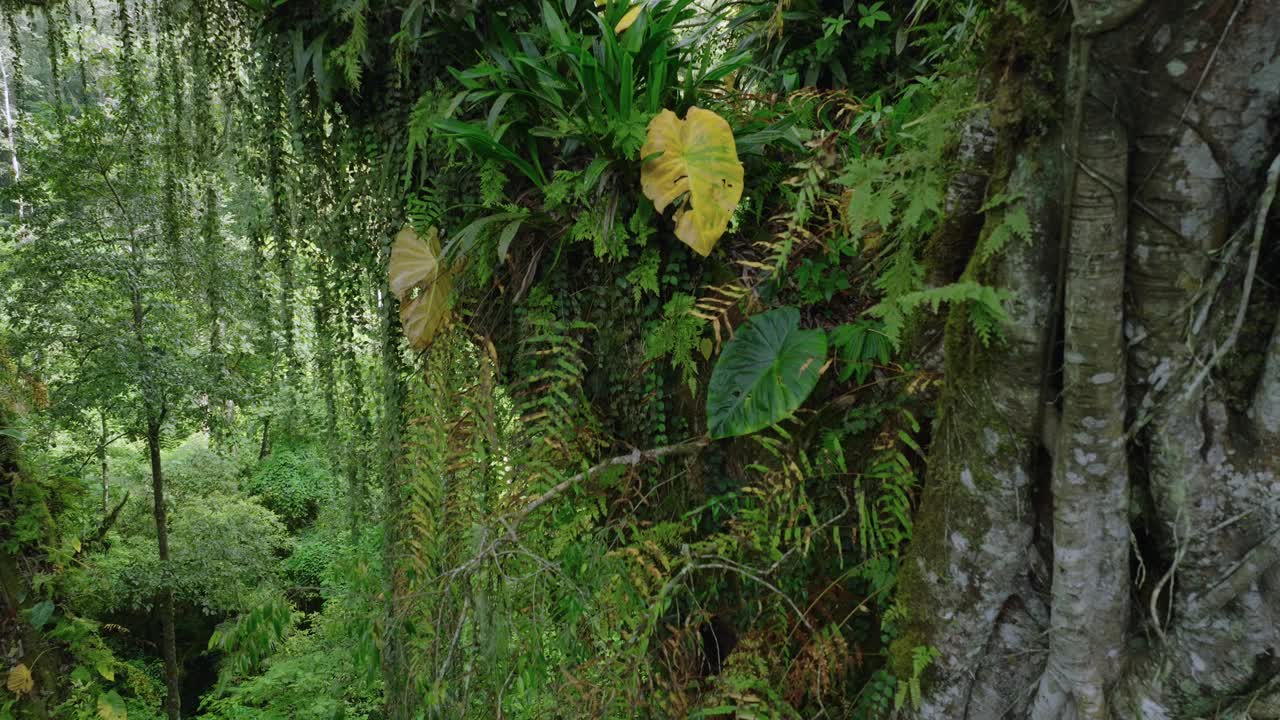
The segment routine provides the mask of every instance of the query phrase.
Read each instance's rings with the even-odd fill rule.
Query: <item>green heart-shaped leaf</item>
[[[823,369],[827,353],[827,336],[823,330],[800,330],[798,309],[784,307],[752,317],[726,345],[713,371],[708,389],[707,410],[708,432],[713,439],[744,435],[758,431],[787,417],[799,407],[815,387]]]

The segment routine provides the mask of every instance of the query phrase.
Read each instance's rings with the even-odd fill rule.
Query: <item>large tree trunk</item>
[[[1280,718],[1280,479],[1280,335],[1277,323],[1280,248],[1268,241],[1267,222],[1280,164],[1280,10],[1272,1],[1077,2],[1069,31],[1056,20],[1057,3],[1042,3],[1040,28],[1022,26],[992,64],[994,152],[976,154],[990,163],[986,177],[969,168],[954,181],[988,188],[1024,198],[1036,238],[984,263],[973,257],[964,272],[1009,289],[1012,325],[1001,348],[976,348],[961,322],[949,323],[946,348],[948,389],[941,402],[915,540],[903,569],[902,594],[912,618],[895,651],[897,672],[910,675],[910,648],[935,646],[942,654],[926,675],[919,717],[942,720],[1229,717]],[[1028,115],[1052,92],[1063,111],[1048,119]],[[1065,81],[1049,89],[1036,85],[1054,64]],[[952,213],[977,210],[963,202]],[[945,230],[965,225],[950,217]]]

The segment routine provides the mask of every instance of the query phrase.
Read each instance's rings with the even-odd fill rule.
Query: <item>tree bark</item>
[[[9,154],[9,164],[13,175],[10,182],[17,184],[21,179],[21,167],[18,154],[17,124],[14,103],[11,104],[10,79],[5,62],[0,58],[0,88],[3,92],[3,112],[5,120],[5,129],[7,149]],[[20,197],[16,204],[16,214],[19,219],[24,218],[25,210]],[[21,60],[15,56],[15,65]]]
[[[1015,117],[993,119],[999,132],[988,191],[1024,195],[1035,242],[1009,248],[985,265],[971,256],[965,272],[1010,290],[1007,342],[993,350],[975,350],[959,310],[947,327],[947,383],[934,429],[927,483],[900,587],[911,618],[892,655],[898,677],[909,676],[911,647],[935,646],[942,654],[925,675],[923,703],[911,715],[945,720],[1123,718],[1276,717],[1280,642],[1280,335],[1277,331],[1277,246],[1266,241],[1280,153],[1280,12],[1266,2],[1080,2],[1073,3],[1070,50],[1061,42],[1043,58],[1030,46],[1054,35],[1056,4],[1044,3],[1019,46],[989,68]],[[1032,118],[1024,110],[1045,91],[1063,98],[1055,118]],[[1028,69],[1039,63],[1067,69],[1065,87],[1045,88]],[[948,218],[946,229],[964,228],[963,218]],[[973,238],[947,246],[972,248]]]
[[[158,553],[164,578],[163,589],[158,599],[161,618],[163,651],[167,692],[165,706],[166,712],[170,720],[180,720],[181,706],[174,612],[174,597],[170,572],[167,527],[167,512],[164,496],[164,484],[160,452],[161,426],[159,418],[150,418],[147,425],[147,441],[154,498],[153,513],[156,526]]]
[[[1065,285],[1062,414],[1053,454],[1053,569],[1048,660],[1032,712],[1032,718],[1074,717],[1101,720],[1107,716],[1106,680],[1118,670],[1128,598],[1128,501],[1129,483],[1125,442],[1125,359],[1122,333],[1126,227],[1127,130],[1105,103],[1115,96],[1085,68],[1079,74],[1081,123],[1071,131],[1078,149],[1068,160],[1067,177],[1075,176],[1066,196],[1067,256]],[[1073,62],[1087,63],[1091,42],[1087,36],[1076,39]]]
[[[107,455],[107,449],[109,442],[106,416],[104,412],[100,411],[100,441],[98,449],[98,457],[100,465],[101,493],[101,501],[104,518],[108,516],[110,511],[109,502],[109,494],[110,488]]]
[[[270,441],[270,425],[272,416],[269,414],[263,418],[261,437],[259,447],[258,459],[263,461],[270,453],[271,448]]]
[[[156,527],[158,554],[162,576],[162,589],[157,599],[160,613],[166,685],[165,709],[170,720],[180,720],[181,704],[175,630],[174,605],[167,530],[167,515],[161,457],[161,433],[166,411],[163,391],[156,376],[151,347],[147,343],[148,335],[142,290],[135,284],[130,290],[133,327],[137,348],[139,386],[146,425],[146,440],[150,464],[154,504],[153,515]],[[143,257],[141,248],[135,244],[132,248],[137,278],[142,277]]]

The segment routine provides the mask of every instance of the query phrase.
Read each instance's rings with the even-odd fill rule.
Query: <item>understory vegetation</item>
[[[1037,242],[1044,201],[1011,178],[1013,161],[981,169],[966,129],[980,116],[1000,138],[1031,142],[1053,135],[1071,13],[1057,3],[926,0],[734,2],[679,0],[440,0],[3,0],[4,128],[0,196],[0,624],[0,718],[412,719],[423,718],[893,718],[918,712],[942,649],[918,627],[941,611],[901,582],[915,534],[941,406],[982,388],[965,383],[1023,336],[1008,334],[1017,291],[999,263]],[[953,183],[966,172],[984,177],[974,205]]]

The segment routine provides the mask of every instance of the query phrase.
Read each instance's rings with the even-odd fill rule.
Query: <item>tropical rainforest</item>
[[[0,719],[398,720],[686,718],[908,720],[1280,720],[1280,71],[1280,5],[1262,0],[0,0]]]

